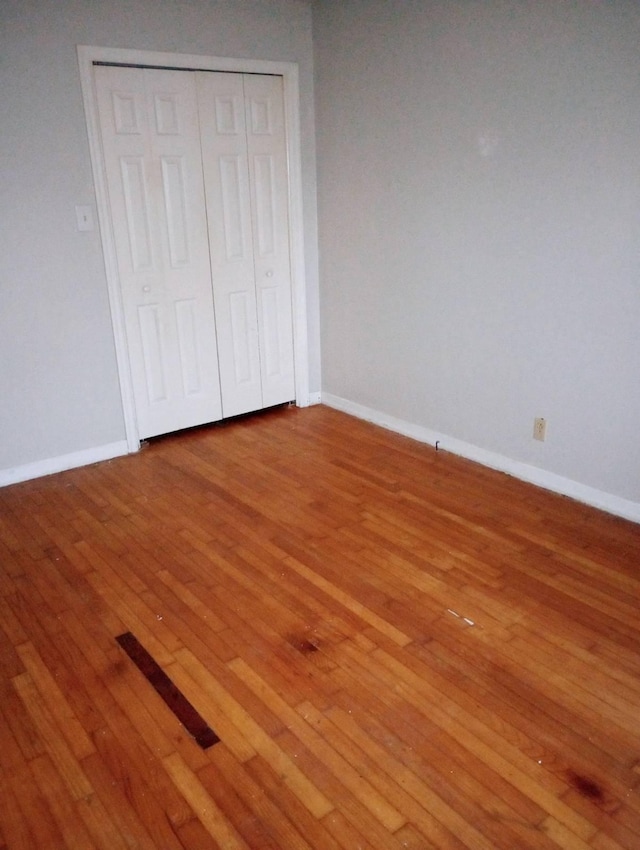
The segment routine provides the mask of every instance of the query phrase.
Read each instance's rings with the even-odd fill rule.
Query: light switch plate
[[[91,205],[76,205],[75,209],[77,222],[77,229],[80,231],[92,231],[94,228],[93,213]]]

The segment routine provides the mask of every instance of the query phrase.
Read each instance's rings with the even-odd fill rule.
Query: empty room
[[[3,179],[0,203],[0,849],[381,850],[636,850],[640,845],[640,55],[640,5],[634,0],[5,0],[0,5]]]

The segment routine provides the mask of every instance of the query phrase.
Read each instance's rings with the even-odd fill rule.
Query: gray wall
[[[633,0],[520,0],[319,0],[314,6],[323,380],[323,391],[609,494],[640,504],[640,4]],[[532,440],[533,418],[546,416],[549,434],[543,444]]]
[[[76,51],[79,44],[298,62],[300,67],[302,145],[310,348],[310,390],[320,390],[315,175],[311,18],[309,4],[300,0],[33,0],[1,0],[0,5],[0,150],[3,158],[0,203],[0,471],[87,450],[125,439],[99,230],[80,234],[76,229],[74,206],[95,202]]]

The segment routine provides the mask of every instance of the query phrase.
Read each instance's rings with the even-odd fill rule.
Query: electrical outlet
[[[540,441],[544,441],[546,437],[546,428],[547,424],[545,419],[541,417],[534,419],[533,438]]]

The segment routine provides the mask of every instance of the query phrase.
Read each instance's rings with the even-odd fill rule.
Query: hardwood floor
[[[418,849],[531,850],[640,848],[640,527],[324,408],[281,410],[155,441],[138,454],[0,490],[0,848],[149,848],[203,850],[214,848]],[[195,742],[115,639],[130,631],[221,740],[204,750]]]

